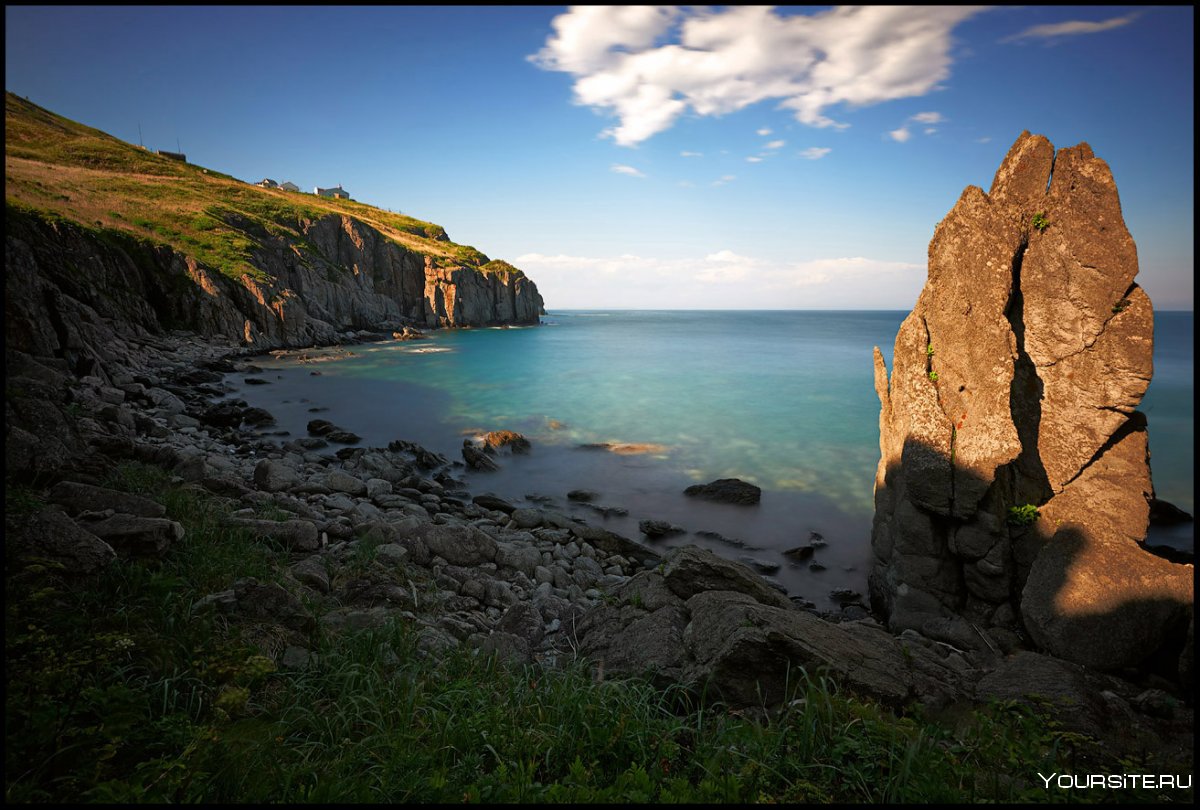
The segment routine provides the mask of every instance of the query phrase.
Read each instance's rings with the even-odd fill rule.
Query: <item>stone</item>
[[[297,598],[277,583],[260,583],[252,578],[235,581],[233,588],[237,607],[237,613],[251,619],[276,621],[289,629],[301,632],[310,632],[315,626],[315,620]]]
[[[469,440],[465,440],[462,450],[462,454],[467,466],[473,469],[483,471],[494,471],[499,469],[498,465],[487,453],[473,445]]]
[[[1124,222],[1111,169],[1085,144],[1057,150],[1045,138],[1024,132],[1013,144],[987,192],[970,185],[937,228],[929,245],[928,281],[897,335],[890,376],[878,348],[875,353],[875,388],[880,401],[880,458],[876,474],[871,601],[895,631],[969,608],[985,618],[991,605],[1018,608],[1024,628],[1040,648],[1087,666],[1116,669],[1137,664],[1160,649],[1177,648],[1193,603],[1191,568],[1157,558],[1140,547],[1147,533],[1147,499],[1153,499],[1142,416],[1135,412],[1152,374],[1153,312],[1149,299],[1136,283],[1137,251]],[[1042,515],[1031,525],[1022,515],[1035,507]]]
[[[268,492],[278,492],[291,490],[301,483],[301,479],[297,471],[290,465],[270,459],[263,459],[255,467],[253,475],[255,484],[258,488]]]
[[[486,493],[475,496],[472,500],[472,502],[486,509],[501,511],[511,515],[517,509],[514,505],[503,499],[489,493]]]
[[[762,492],[760,488],[754,485],[736,478],[716,480],[707,484],[689,486],[684,491],[685,495],[712,501],[742,505],[753,505],[760,502]]]
[[[598,497],[598,493],[590,490],[582,489],[573,489],[566,494],[569,500],[580,502],[590,502]]]
[[[164,518],[152,518],[121,514],[116,514],[106,519],[86,524],[86,529],[110,545],[119,555],[131,557],[161,557],[172,544],[183,539],[184,530],[181,524]]]
[[[367,494],[367,485],[359,478],[341,470],[334,469],[326,473],[322,483],[332,491],[345,493],[354,497],[359,497]]]
[[[324,561],[318,556],[310,556],[292,566],[290,570],[292,574],[297,580],[322,593],[329,593],[331,584],[328,570]]]
[[[513,510],[511,517],[518,527],[524,529],[536,528],[542,525],[542,515],[540,510],[523,508],[518,508]]]
[[[1126,433],[1042,508],[1038,526],[1053,532],[1034,560],[1022,594],[1020,609],[1024,625],[1037,646],[1059,657],[1094,668],[1114,670],[1134,666],[1168,643],[1181,642],[1193,607],[1194,566],[1175,563],[1148,552],[1138,544],[1148,528],[1149,469],[1146,465],[1147,441],[1145,430],[1133,429]]]
[[[648,519],[639,521],[639,530],[648,537],[656,539],[667,536],[682,534],[686,533],[686,529],[670,523],[666,521]]]
[[[700,592],[726,590],[744,594],[764,604],[788,609],[792,607],[790,601],[767,583],[763,578],[745,566],[722,558],[706,550],[690,546],[686,546],[673,551],[663,559],[663,576],[666,586],[680,598],[687,599]]]
[[[18,556],[25,559],[47,560],[61,565],[64,573],[75,575],[88,575],[103,570],[115,559],[116,553],[111,545],[77,524],[58,508],[48,508],[19,519],[10,514],[6,514],[6,545],[17,550]]]
[[[482,438],[483,447],[492,451],[507,449],[516,454],[525,454],[530,452],[532,446],[528,439],[521,434],[508,430],[486,432]]]
[[[49,493],[49,501],[62,505],[69,515],[77,515],[86,511],[100,511],[108,509],[131,515],[158,518],[166,514],[166,507],[148,498],[92,485],[63,481],[53,486]]]
[[[452,564],[464,566],[477,565],[495,560],[498,547],[496,541],[478,528],[471,526],[442,525],[426,524],[414,533],[431,553],[442,557]]]

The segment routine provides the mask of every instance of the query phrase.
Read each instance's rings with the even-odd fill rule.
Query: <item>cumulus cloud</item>
[[[806,159],[813,160],[817,160],[822,158],[833,150],[827,147],[811,147],[799,152],[800,156]]]
[[[731,182],[736,179],[736,175],[727,174],[722,176],[716,180],[711,184],[714,186],[721,186]]]
[[[911,134],[906,125],[888,132],[888,136],[894,140],[902,143],[907,141],[911,138]]]
[[[941,123],[945,121],[944,117],[939,112],[922,112],[912,116],[911,120],[918,123],[927,124],[934,124]]]
[[[639,178],[644,178],[647,176],[636,168],[627,165],[619,164],[614,164],[609,168],[613,172]]]
[[[703,153],[691,151],[685,151],[680,152],[681,157],[701,157]]]
[[[770,135],[774,132],[772,129],[764,127],[757,130],[757,135],[765,137]]]
[[[764,149],[771,150],[779,149],[786,145],[786,140],[774,140],[767,143],[764,147]]]
[[[977,143],[984,144],[988,143],[993,139],[989,136],[986,136],[975,139]]]
[[[1083,21],[1069,21],[1058,23],[1033,26],[1019,33],[1001,40],[1002,43],[1017,41],[1024,39],[1045,39],[1102,32],[1125,26],[1137,18],[1138,14],[1131,14],[1121,17],[1116,17],[1097,22]]]
[[[720,308],[896,307],[896,302],[914,300],[924,280],[924,265],[859,257],[821,258],[797,261],[774,261],[722,249],[697,257],[665,258],[625,254],[613,257],[593,257],[531,253],[516,257],[515,263],[534,276],[549,306],[564,308],[622,308],[644,306],[647,300],[657,306]]]
[[[816,127],[845,127],[827,115],[837,105],[853,107],[927,95],[950,75],[951,32],[957,24],[979,12],[983,7],[840,7],[811,14],[780,15],[771,7],[738,6],[726,8],[622,7],[574,7],[551,22],[554,31],[540,51],[529,58],[541,68],[572,74],[575,103],[614,113],[619,122],[602,134],[629,147],[671,127],[686,111],[701,116],[719,116],[771,98],[805,124]]]
[[[746,158],[746,162],[757,163],[762,162],[764,158],[760,156],[751,156]]]

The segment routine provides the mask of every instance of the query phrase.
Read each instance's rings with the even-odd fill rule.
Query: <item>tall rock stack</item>
[[[880,351],[875,349],[875,386],[880,399],[880,461],[876,476],[871,595],[893,629],[927,630],[956,622],[1024,631],[1040,648],[1078,663],[1108,670],[1136,664],[1165,647],[1182,646],[1193,601],[1192,566],[1172,563],[1143,550],[1152,492],[1144,417],[1136,410],[1152,375],[1153,315],[1150,300],[1136,283],[1137,249],[1123,221],[1116,186],[1108,166],[1085,143],[1057,151],[1045,138],[1024,132],[1009,151],[987,193],[970,185],[935,231],[929,248],[928,281],[896,339],[890,381]]]

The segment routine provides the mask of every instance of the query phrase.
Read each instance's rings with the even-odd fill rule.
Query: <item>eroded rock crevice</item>
[[[1153,308],[1136,282],[1137,251],[1124,224],[1112,172],[1085,144],[1056,151],[1044,137],[1022,133],[1000,166],[988,194],[970,186],[936,229],[929,250],[929,281],[897,337],[891,376],[877,366],[876,388],[882,404],[873,537],[872,599],[894,630],[909,628],[928,634],[953,621],[977,622],[994,633],[1013,633],[1042,650],[1095,668],[1131,667],[1174,645],[1193,603],[1192,570],[1142,550],[1152,493],[1144,417],[1135,411],[1152,374]]]

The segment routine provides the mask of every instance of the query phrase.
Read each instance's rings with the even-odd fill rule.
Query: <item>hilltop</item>
[[[6,92],[6,199],[86,225],[122,231],[173,247],[236,279],[244,273],[257,274],[251,250],[262,233],[304,242],[303,223],[333,214],[351,217],[383,233],[389,240],[433,259],[435,267],[463,265],[486,271],[516,269],[493,262],[476,248],[452,242],[442,226],[354,201],[265,188],[243,182],[213,169],[169,159],[54,113]]]
[[[105,284],[87,291],[75,290],[72,297],[97,307],[97,299],[115,300],[113,285],[139,292],[148,285],[161,291],[155,315],[205,335],[235,337],[257,348],[330,342],[340,330],[385,330],[409,324],[433,327],[537,322],[543,304],[534,284],[517,267],[493,260],[472,246],[454,243],[439,225],[353,201],[257,187],[212,169],[160,156],[6,93],[6,182],[7,236],[23,243],[32,252],[30,269],[58,288],[81,281],[62,278],[62,250],[69,245],[74,267],[99,261],[107,276]],[[163,324],[146,322],[143,314],[119,311],[111,316],[134,320],[153,333]]]

